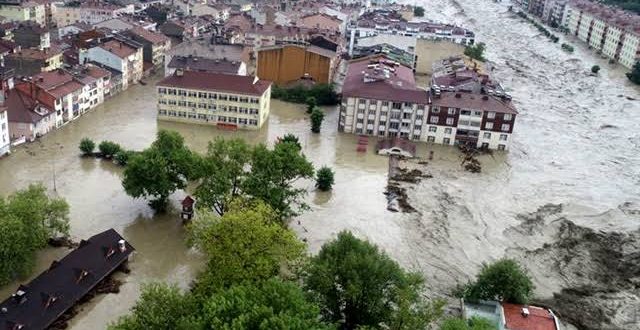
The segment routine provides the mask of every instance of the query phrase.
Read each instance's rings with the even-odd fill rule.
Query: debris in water
[[[617,126],[609,124],[604,124],[600,126],[600,129],[607,129],[614,128],[618,128]]]
[[[59,247],[76,248],[78,245],[78,243],[73,241],[67,237],[58,237],[56,238],[49,238],[47,242],[49,246],[58,248]]]

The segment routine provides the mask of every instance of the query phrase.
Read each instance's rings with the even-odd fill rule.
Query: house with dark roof
[[[102,281],[127,262],[134,249],[124,238],[112,228],[80,242],[79,246],[59,261],[54,261],[49,268],[27,284],[20,285],[12,296],[0,303],[0,329],[14,329],[35,330],[46,329],[50,326],[62,315],[76,304]]]
[[[62,67],[63,63],[63,50],[58,45],[52,44],[50,48],[41,49],[35,48],[21,48],[5,56],[5,63],[6,65],[15,69],[17,75],[31,76],[41,72],[55,70]]]
[[[267,121],[270,109],[271,82],[251,76],[232,75],[209,72],[188,71],[177,68],[174,74],[157,83],[158,101],[158,119],[198,124],[212,125],[227,129],[258,129]]]

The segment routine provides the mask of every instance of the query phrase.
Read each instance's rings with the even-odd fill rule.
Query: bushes
[[[414,6],[413,12],[414,16],[419,17],[423,17],[425,12],[425,9],[423,7],[419,6],[415,7]]]
[[[532,24],[542,33],[553,42],[556,43],[559,41],[559,37],[553,34],[542,25],[535,20],[527,16],[524,12],[520,11],[516,14],[519,16],[530,22]]]
[[[636,62],[632,69],[632,71],[626,74],[627,78],[631,81],[636,84],[640,84],[640,61]]]
[[[120,145],[114,142],[110,141],[102,141],[98,147],[100,152],[102,153],[103,157],[110,158],[112,157],[121,150],[121,149]]]
[[[592,65],[591,71],[592,73],[597,74],[600,70],[600,66],[598,65],[594,65],[593,67]]]
[[[479,44],[467,46],[464,51],[464,55],[468,56],[473,59],[484,62],[486,60],[484,57],[484,51],[486,47],[484,43],[477,43]]]
[[[320,110],[318,108],[314,108],[312,112],[310,117],[311,119],[311,131],[314,133],[319,133],[321,128],[322,121],[324,120],[324,113]]]
[[[325,84],[318,84],[309,89],[301,86],[297,86],[292,88],[283,88],[276,86],[273,87],[272,92],[272,98],[278,99],[289,102],[298,103],[307,103],[307,100],[311,97],[315,98],[316,104],[319,105],[335,105],[339,103],[339,98],[335,91],[333,85]]]
[[[491,264],[484,264],[480,272],[476,277],[476,281],[456,289],[455,295],[459,296],[471,301],[484,300],[495,300],[519,304],[527,304],[533,293],[534,286],[530,277],[525,270],[515,260],[509,259],[501,259]]]
[[[316,186],[319,190],[323,191],[327,191],[331,189],[333,184],[334,184],[334,172],[329,167],[325,166],[317,170]]]
[[[88,138],[83,138],[80,143],[79,148],[81,150],[82,154],[86,156],[87,155],[92,154],[95,148],[95,142]]]
[[[561,44],[561,49],[570,53],[573,53],[574,51],[574,50],[573,46],[572,46],[568,44],[565,43]]]

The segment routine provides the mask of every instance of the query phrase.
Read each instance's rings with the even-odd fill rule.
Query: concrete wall
[[[417,57],[416,73],[430,75],[432,74],[432,66],[433,62],[450,56],[461,55],[464,53],[465,46],[449,41],[443,41],[423,39],[418,39],[415,52]]]

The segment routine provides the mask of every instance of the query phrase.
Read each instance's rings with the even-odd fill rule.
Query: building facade
[[[10,143],[9,126],[7,108],[3,106],[0,106],[0,157],[4,156],[10,152]]]
[[[10,21],[22,22],[25,21],[31,21],[39,24],[43,26],[46,24],[45,6],[32,1],[16,1],[16,4],[8,3],[0,4],[0,16],[4,17],[5,20]]]
[[[141,44],[113,39],[85,50],[81,50],[79,54],[80,64],[92,61],[101,64],[116,70],[122,73],[123,90],[127,89],[129,85],[137,83],[142,78],[143,72],[143,47]]]
[[[630,69],[640,58],[640,16],[600,4],[582,0],[574,0],[566,4],[561,26],[566,28],[568,32],[587,44],[593,49],[613,62],[617,62]]]
[[[229,75],[207,72],[185,71],[179,68],[174,75],[167,77],[157,84],[158,100],[158,119],[216,126],[231,129],[259,129],[267,121],[270,110],[271,82],[249,76]]]
[[[312,79],[316,82],[326,84],[331,83],[337,62],[336,52],[315,46],[285,45],[281,46],[263,47],[257,51],[257,75],[262,78],[272,81],[280,86],[304,78]]]
[[[133,4],[122,6],[120,6],[104,2],[94,1],[86,1],[77,6],[67,6],[69,5],[56,6],[54,13],[54,18],[58,27],[61,27],[80,22],[90,24],[92,25],[110,19],[115,18],[122,14],[134,14],[135,8]]]
[[[424,133],[424,122],[428,109],[428,92],[417,88],[412,68],[400,65],[382,56],[354,60],[349,63],[343,89],[343,99],[340,110],[338,131],[354,134],[384,137],[399,137],[414,140],[421,140]]]

